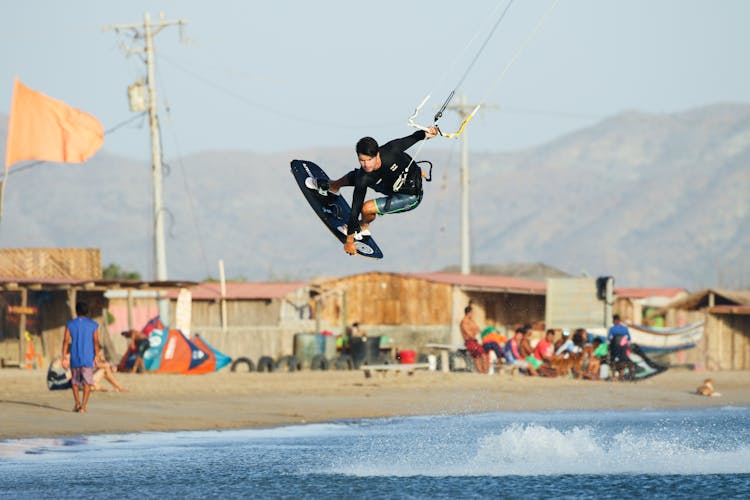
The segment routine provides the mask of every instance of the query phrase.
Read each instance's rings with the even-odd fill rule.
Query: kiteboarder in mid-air
[[[347,234],[343,249],[350,255],[356,254],[355,238],[370,234],[369,226],[378,215],[393,214],[412,210],[419,205],[423,197],[421,169],[405,151],[421,140],[431,139],[440,132],[434,125],[424,130],[419,130],[408,136],[390,141],[381,146],[371,137],[364,137],[357,142],[356,149],[360,167],[351,171],[338,180],[307,179],[306,184],[309,188],[316,189],[323,194],[328,192],[337,193],[341,187],[354,186],[351,207],[351,213],[347,224],[338,229]],[[366,192],[368,187],[385,196],[365,201]]]
[[[360,167],[335,180],[331,180],[322,168],[310,161],[304,160],[292,160],[291,169],[297,183],[312,208],[325,225],[344,246],[344,250],[351,255],[358,254],[380,260],[383,254],[370,235],[369,226],[377,216],[414,210],[422,200],[422,178],[430,182],[432,165],[428,160],[416,161],[404,152],[418,142],[439,135],[446,138],[458,138],[477,113],[481,105],[477,103],[468,114],[464,104],[459,107],[463,120],[455,132],[445,133],[438,128],[438,122],[467,77],[505,16],[514,0],[510,0],[500,13],[500,4],[494,9],[491,15],[496,21],[453,89],[435,114],[430,127],[416,123],[417,116],[430,98],[429,94],[421,101],[407,121],[408,125],[419,130],[414,134],[387,142],[381,146],[372,137],[364,137],[357,142],[356,149]],[[539,31],[545,20],[560,0],[553,0],[531,32],[517,49],[491,86],[495,86],[506,74],[525,48]],[[340,187],[354,186],[351,207],[338,194]],[[365,201],[368,186],[384,196]],[[429,165],[424,175],[420,163]],[[419,156],[419,150],[413,156]]]

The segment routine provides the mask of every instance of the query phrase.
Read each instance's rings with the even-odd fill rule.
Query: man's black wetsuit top
[[[395,139],[379,147],[381,167],[372,172],[366,172],[361,168],[353,170],[347,174],[347,183],[354,186],[350,216],[347,233],[351,234],[360,231],[359,217],[368,187],[387,196],[397,193],[415,195],[420,195],[422,187],[421,169],[405,151],[419,141],[425,139],[426,135],[424,131],[419,130],[408,136],[399,139]]]

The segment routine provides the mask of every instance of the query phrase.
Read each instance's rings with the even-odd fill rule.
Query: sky
[[[238,150],[265,153],[324,147],[350,147],[365,134],[383,141],[411,133],[406,120],[426,95],[431,95],[418,120],[426,124],[452,90],[456,90],[455,105],[464,95],[468,103],[485,105],[467,129],[470,148],[477,151],[510,151],[535,146],[624,111],[669,113],[720,102],[750,102],[749,30],[750,2],[739,0],[515,0],[497,24],[510,0],[463,2],[436,0],[425,2],[382,1],[370,3],[343,0],[310,2],[279,0],[273,2],[184,0],[176,1],[31,0],[5,3],[0,8],[0,113],[9,114],[14,76],[30,87],[97,116],[107,130],[104,151],[134,158],[150,158],[148,124],[129,110],[125,89],[146,74],[142,54],[128,54],[123,48],[133,42],[128,31],[103,30],[104,26],[142,23],[147,11],[154,22],[162,11],[166,19],[188,21],[182,30],[172,25],[155,36],[157,98],[166,158],[213,150]],[[457,112],[447,110],[439,125],[447,132],[457,129]]]

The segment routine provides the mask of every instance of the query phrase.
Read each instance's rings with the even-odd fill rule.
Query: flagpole
[[[6,185],[8,179],[11,154],[10,149],[13,142],[13,129],[11,119],[15,114],[14,105],[16,96],[16,92],[19,82],[18,76],[15,76],[14,81],[14,88],[11,103],[11,111],[8,120],[8,127],[6,145],[6,155],[4,163],[4,175],[2,181],[0,181],[0,221],[2,220]]]
[[[2,220],[4,201],[4,194],[8,176],[8,165],[5,165],[4,176],[1,182],[0,180],[0,221]]]

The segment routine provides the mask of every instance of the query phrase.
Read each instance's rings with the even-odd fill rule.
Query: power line
[[[197,240],[204,263],[206,275],[210,275],[208,260],[204,245],[204,239],[196,215],[195,202],[193,194],[188,181],[188,176],[184,164],[180,146],[174,126],[171,126],[170,129],[177,153],[178,164],[182,173],[184,186],[189,204],[191,218],[197,236]],[[165,107],[169,123],[172,125],[172,119],[171,108],[168,103],[165,90]],[[160,133],[161,135],[161,126]]]
[[[469,65],[461,78],[458,83],[454,88],[454,93],[463,83],[465,79],[477,61],[495,32],[497,28],[500,24],[504,18],[512,4],[514,0],[510,0],[500,16],[485,39],[482,45]]]
[[[245,104],[271,114],[297,122],[339,129],[366,128],[374,128],[394,125],[392,122],[386,123],[365,125],[359,124],[345,124],[320,120],[312,119],[308,117],[285,112],[275,108],[251,99],[208,78],[199,73],[189,69],[165,56],[160,54],[159,59],[165,61],[186,74],[207,85]]]

